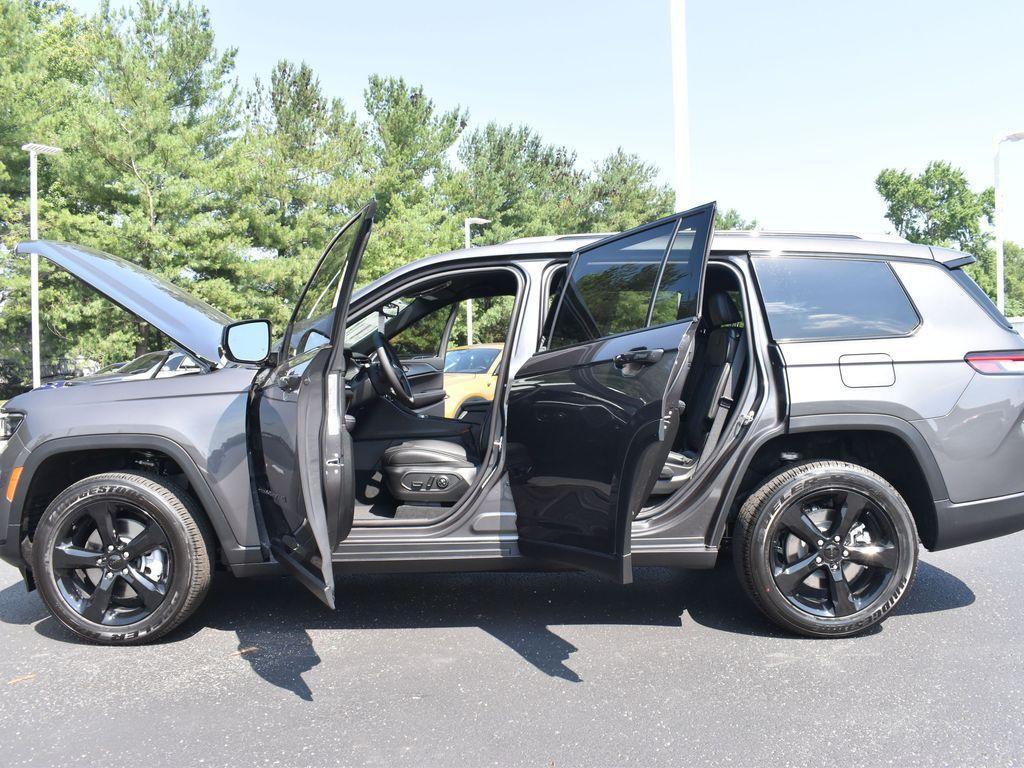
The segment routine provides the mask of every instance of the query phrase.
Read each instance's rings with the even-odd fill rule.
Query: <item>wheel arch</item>
[[[832,459],[850,461],[876,472],[897,488],[911,509],[922,542],[929,550],[935,546],[938,537],[936,503],[949,497],[938,466],[921,433],[903,419],[875,414],[826,414],[791,418],[786,432],[771,437],[759,446],[744,466],[736,468],[732,492],[726,495],[711,531],[713,544],[720,544],[743,501],[768,477],[795,461]]]
[[[12,502],[12,519],[20,520],[22,536],[30,539],[39,518],[48,504],[74,482],[94,474],[133,467],[152,471],[154,465],[170,464],[162,467],[169,476],[180,474],[185,481],[186,489],[194,498],[214,532],[218,548],[229,564],[239,559],[238,554],[249,549],[240,545],[231,529],[223,509],[208,481],[185,448],[170,438],[154,435],[96,435],[56,438],[34,446],[23,468],[23,479]]]

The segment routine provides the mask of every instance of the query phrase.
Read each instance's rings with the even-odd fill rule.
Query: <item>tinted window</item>
[[[402,359],[418,357],[434,358],[439,356],[450,316],[453,308],[451,305],[445,305],[428,313],[392,336],[388,340],[394,350]]]
[[[341,287],[349,262],[349,258],[361,228],[361,222],[357,220],[350,223],[318,266],[296,308],[286,351],[287,359],[331,343],[335,312],[340,296]]]
[[[984,291],[963,269],[958,268],[951,270],[951,274],[956,282],[962,287],[989,316],[1004,328],[1013,329],[1012,325]]]
[[[765,303],[773,336],[779,340],[809,340],[898,336],[909,333],[918,325],[919,319],[905,292],[886,262],[823,258],[759,258],[754,260],[758,280]]]
[[[555,322],[550,346],[554,348],[567,346],[643,328],[647,325],[647,315],[655,285],[675,226],[675,220],[667,223],[580,253],[571,268],[571,272]]]
[[[651,325],[658,325],[696,316],[699,296],[701,268],[704,248],[703,238],[697,235],[697,221],[685,219],[673,242],[653,307]]]

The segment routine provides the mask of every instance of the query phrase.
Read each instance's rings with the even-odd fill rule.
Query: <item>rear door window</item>
[[[896,337],[909,334],[919,325],[920,319],[906,292],[889,265],[883,261],[806,257],[757,257],[753,261],[758,282],[763,297],[773,337],[779,341],[805,341]]]

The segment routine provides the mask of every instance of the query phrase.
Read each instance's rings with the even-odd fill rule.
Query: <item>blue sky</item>
[[[976,187],[992,184],[992,136],[996,131],[1024,130],[1024,3],[1013,0],[882,2],[779,2],[688,0],[687,15],[694,198],[732,207],[772,228],[888,231],[872,181],[883,166],[921,170],[930,159],[945,159],[965,169]],[[441,107],[463,105],[476,126],[489,121],[530,124],[551,142],[573,147],[588,165],[620,146],[659,166],[667,182],[673,166],[668,0],[490,3],[461,0],[426,2],[315,2],[311,0],[210,0],[208,4],[221,47],[238,47],[238,75],[245,85],[283,57],[311,64],[327,92],[359,107],[368,74],[396,74],[421,85]],[[1006,234],[1024,243],[1024,142],[1003,148]],[[97,0],[73,0],[82,11],[96,9]]]

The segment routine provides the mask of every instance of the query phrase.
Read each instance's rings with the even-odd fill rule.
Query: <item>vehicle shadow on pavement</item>
[[[238,579],[220,573],[205,603],[193,617],[164,640],[169,643],[184,642],[207,626],[237,635],[237,652],[260,678],[309,702],[314,694],[303,676],[322,662],[309,632],[319,630],[377,630],[479,627],[541,672],[573,683],[583,680],[568,664],[577,647],[554,631],[553,626],[595,625],[681,628],[687,615],[696,624],[713,630],[788,640],[796,638],[767,622],[743,593],[727,561],[712,571],[676,571],[658,568],[639,568],[633,586],[614,585],[580,572],[536,573],[337,575],[338,610],[332,612],[288,578]],[[976,597],[969,587],[950,573],[922,561],[916,583],[897,613],[907,615],[954,609],[970,605]],[[38,633],[66,643],[77,640],[48,615],[37,595],[26,593],[20,583],[0,591],[0,622],[35,626]]]
[[[575,683],[583,680],[568,664],[577,647],[554,631],[558,626],[595,625],[681,628],[686,614],[700,626],[722,631],[788,640],[797,638],[775,627],[757,611],[742,591],[728,562],[711,571],[678,571],[656,568],[637,569],[635,584],[619,587],[582,573],[409,574],[403,575],[338,575],[338,611],[332,612],[287,579],[238,580],[227,576],[218,579],[204,608],[169,641],[208,626],[237,633],[239,651],[260,677],[309,701],[313,695],[302,675],[320,663],[309,630],[375,630],[480,627],[545,675]],[[969,587],[953,575],[922,561],[916,585],[898,611],[904,615],[954,609],[971,604],[975,598]]]

